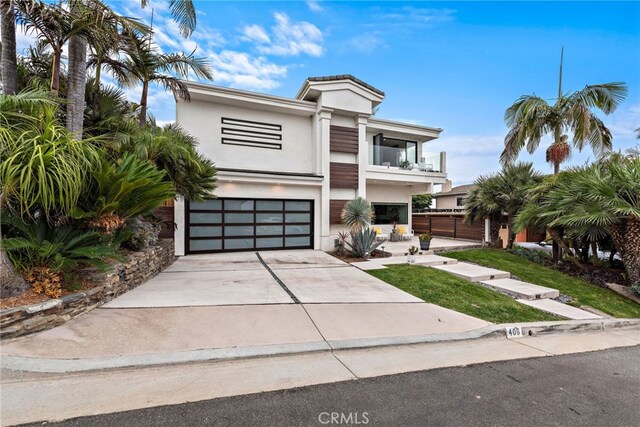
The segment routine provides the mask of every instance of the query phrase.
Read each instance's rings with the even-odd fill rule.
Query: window
[[[373,165],[382,165],[387,163],[391,166],[395,167],[399,167],[401,163],[407,161],[413,163],[417,163],[417,142],[391,138],[385,138],[382,133],[374,136],[374,154]]]
[[[461,196],[456,198],[456,206],[460,207],[464,206],[465,201],[465,197]]]
[[[408,204],[394,204],[372,203],[375,214],[374,222],[377,224],[390,224],[394,222],[401,224],[408,224]]]

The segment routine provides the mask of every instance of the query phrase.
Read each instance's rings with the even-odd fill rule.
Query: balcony
[[[431,152],[424,152],[417,163],[407,161],[407,150],[398,149],[393,152],[387,149],[385,155],[374,156],[374,164],[368,165],[366,173],[367,180],[372,182],[385,181],[385,183],[410,184],[429,184],[427,183],[439,184],[444,183],[446,179],[446,152],[435,153]]]

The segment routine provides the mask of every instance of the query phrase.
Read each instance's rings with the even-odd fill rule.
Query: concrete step
[[[415,259],[415,263],[423,266],[450,265],[455,264],[459,261],[449,258],[436,255],[416,255]],[[401,264],[407,264],[407,256],[394,256],[387,258],[378,258],[374,261],[382,265]]]
[[[593,313],[550,299],[529,300],[519,299],[517,301],[521,303],[538,309],[547,312],[575,320],[596,319],[600,319],[602,317]]]
[[[507,278],[505,279],[484,280],[480,282],[492,289],[523,300],[533,300],[547,298],[557,298],[560,294],[558,290],[537,285],[513,279]]]
[[[511,274],[500,270],[484,267],[462,262],[455,263],[457,264],[435,265],[432,268],[440,270],[474,282],[480,282],[484,280],[500,279],[505,278],[511,278]]]

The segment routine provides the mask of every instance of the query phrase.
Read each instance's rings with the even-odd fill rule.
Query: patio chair
[[[384,241],[388,240],[388,235],[383,233],[381,227],[373,227],[373,229],[376,234],[376,240],[379,241],[381,240]]]
[[[407,227],[402,226],[398,226],[398,232],[400,235],[402,240],[410,240],[413,238],[414,234],[413,230],[409,230],[409,232],[407,232]]]

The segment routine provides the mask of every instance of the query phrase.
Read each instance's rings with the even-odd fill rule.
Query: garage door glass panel
[[[285,204],[285,210],[290,211],[302,211],[306,212],[310,211],[311,203],[308,201],[286,201]]]
[[[283,226],[281,225],[260,225],[256,227],[256,234],[260,236],[260,235],[264,236],[265,235],[282,235],[283,233]]]
[[[222,227],[192,226],[190,228],[190,237],[214,237],[222,235]]]
[[[202,213],[190,212],[189,219],[190,223],[220,223],[222,219],[222,213]]]
[[[191,210],[222,210],[222,200],[203,200],[205,201],[191,202],[190,204]]]
[[[224,201],[224,210],[235,210],[254,211],[254,200],[236,200],[234,199],[230,200],[228,199]]]
[[[224,250],[241,249],[250,249],[254,247],[254,238],[249,238],[245,239],[224,239]]]
[[[308,236],[304,237],[285,237],[285,246],[288,247],[306,246],[310,246],[310,238],[311,237]]]
[[[285,228],[285,235],[304,234],[310,234],[310,226],[308,225],[287,225]]]
[[[256,210],[259,211],[282,211],[283,209],[283,202],[281,201],[263,200],[257,200],[256,203]]]
[[[257,213],[256,216],[256,222],[261,224],[266,223],[282,223],[283,221],[283,215],[278,213]]]
[[[254,215],[247,213],[225,213],[224,216],[225,223],[254,223]]]
[[[306,222],[310,222],[310,214],[308,213],[286,213],[285,216],[285,222],[288,223]]]
[[[281,237],[273,237],[269,238],[257,238],[256,241],[256,247],[259,248],[283,248],[283,238]]]
[[[222,250],[222,240],[206,239],[208,240],[191,240],[189,245],[190,251],[203,251]]]
[[[224,226],[224,232],[225,236],[253,236],[254,232],[254,226]]]

